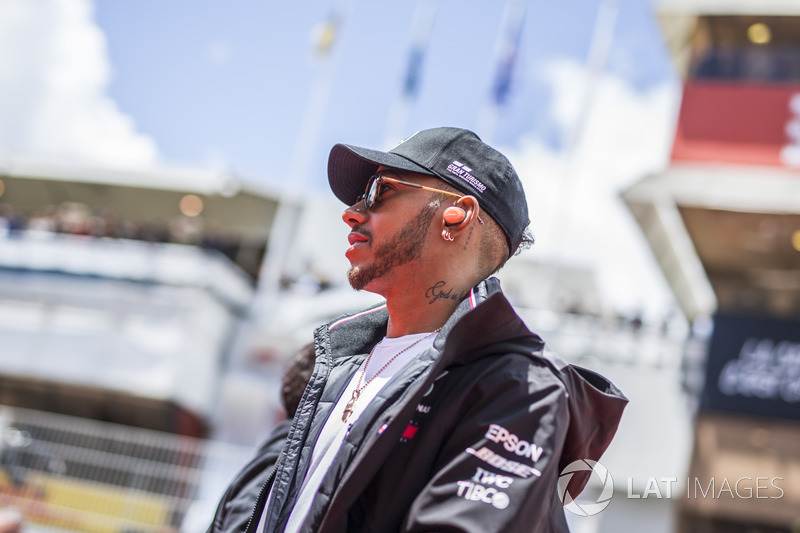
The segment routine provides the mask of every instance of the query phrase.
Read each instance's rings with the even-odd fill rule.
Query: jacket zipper
[[[260,509],[262,514],[263,514],[267,496],[269,492],[277,472],[277,468],[274,466],[270,475],[262,487],[260,491],[254,507],[245,529],[245,533],[254,533],[258,526],[259,520],[253,520]]]
[[[325,525],[330,509],[330,503],[334,501],[341,493],[341,489],[349,479],[353,476],[353,472],[349,471],[342,479],[336,491],[331,495],[329,503],[324,515],[319,524],[320,530]],[[364,437],[378,432],[381,426],[390,424],[396,420],[396,415],[390,415],[386,418],[377,420],[364,433]],[[407,401],[408,395],[414,395],[407,389],[401,393],[401,397],[384,410],[384,414],[390,411],[392,407]],[[433,364],[434,368],[428,374],[432,375],[438,362],[438,358]],[[435,374],[437,377],[441,371]],[[249,531],[246,533],[255,533]]]

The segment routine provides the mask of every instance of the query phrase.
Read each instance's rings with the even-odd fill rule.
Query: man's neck
[[[469,291],[457,290],[440,281],[431,283],[427,289],[417,289],[418,293],[407,291],[393,291],[386,295],[387,308],[389,315],[387,330],[387,337],[397,337],[410,334],[428,332],[433,331],[443,326],[455,310],[458,305],[467,295]]]

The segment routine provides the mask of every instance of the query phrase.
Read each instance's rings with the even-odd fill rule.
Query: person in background
[[[215,513],[209,532],[220,531],[243,531],[250,517],[254,503],[261,488],[272,473],[274,465],[286,439],[294,416],[314,367],[315,355],[313,343],[308,343],[295,352],[284,369],[281,378],[281,394],[280,399],[287,418],[275,426],[263,443],[259,445],[253,458],[237,475],[228,487]]]
[[[24,519],[20,511],[13,507],[0,507],[0,533],[18,533],[22,531]]]

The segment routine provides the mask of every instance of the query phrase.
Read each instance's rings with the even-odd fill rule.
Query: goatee
[[[348,270],[348,281],[355,290],[362,290],[375,279],[379,279],[396,267],[406,264],[421,257],[427,237],[427,233],[431,223],[439,207],[438,203],[431,203],[422,208],[417,216],[413,218],[391,238],[373,249],[373,260],[368,265],[352,267]]]

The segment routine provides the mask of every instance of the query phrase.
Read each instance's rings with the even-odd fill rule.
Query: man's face
[[[345,253],[351,264],[347,275],[352,288],[380,291],[377,281],[387,281],[389,276],[398,268],[418,260],[422,257],[430,232],[431,224],[440,207],[440,201],[430,193],[407,187],[387,185],[379,201],[367,211],[361,201],[345,211],[343,218],[352,230],[348,238],[351,245]],[[435,185],[435,180],[418,175],[407,173],[400,174],[387,169],[381,169],[379,173],[426,185]]]
[[[374,234],[370,231],[372,242],[372,260],[365,264],[351,265],[348,274],[348,279],[352,287],[357,290],[365,289],[369,283],[384,276],[389,273],[395,268],[418,259],[422,256],[430,225],[439,207],[430,204],[423,207],[416,216],[412,218],[389,239],[375,238]]]

